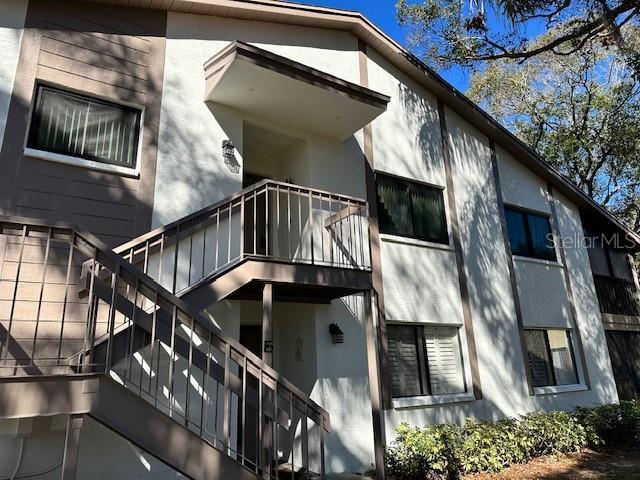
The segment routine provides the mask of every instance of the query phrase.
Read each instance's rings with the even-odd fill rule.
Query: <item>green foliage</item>
[[[619,60],[609,49],[592,46],[565,58],[546,52],[524,64],[511,60],[495,61],[482,72],[474,74],[468,95],[595,200],[627,221],[631,228],[640,231],[640,150],[640,137],[636,134],[640,129],[640,82],[629,64]],[[627,27],[627,36],[640,46],[640,29]]]
[[[618,404],[604,405],[592,408],[576,408],[576,416],[587,431],[589,447],[596,448],[610,446],[634,444],[640,442],[640,402],[634,401],[622,401]]]
[[[464,426],[446,425],[434,425],[421,428],[409,426],[405,423],[398,425],[396,438],[385,454],[387,472],[394,478],[405,480],[439,480],[460,478],[464,474],[479,472],[497,472],[512,464],[525,462],[542,455],[554,455],[575,452],[587,446],[598,449],[604,445],[633,445],[640,440],[640,403],[634,401],[591,408],[579,408],[573,413],[554,411],[546,413],[531,413],[516,419],[505,419],[497,421],[481,421],[468,419]]]
[[[453,66],[483,67],[488,62],[501,59],[524,61],[546,52],[566,56],[576,51],[596,45],[609,48],[640,72],[640,52],[627,36],[624,27],[638,25],[640,14],[636,1],[624,0],[514,0],[397,0],[396,9],[399,23],[410,31],[409,42],[417,54],[422,56],[426,62],[447,68]],[[553,32],[546,36],[544,42],[534,42],[530,32]]]

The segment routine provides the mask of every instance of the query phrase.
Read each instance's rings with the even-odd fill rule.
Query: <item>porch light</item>
[[[235,157],[235,147],[231,140],[223,140],[222,145],[222,150],[224,162],[232,173],[238,173],[240,166],[238,162]]]
[[[335,344],[339,344],[344,343],[344,333],[336,323],[333,323],[329,325],[329,332],[331,336],[332,343]]]

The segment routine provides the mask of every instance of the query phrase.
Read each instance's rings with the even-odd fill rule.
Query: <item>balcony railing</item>
[[[601,275],[594,275],[594,279],[596,290],[601,312],[618,315],[636,316],[640,316],[640,294],[633,281]]]
[[[269,180],[265,180],[249,187],[215,204],[117,247],[114,251],[136,265],[170,291],[177,294],[221,273],[247,258],[349,269],[371,270],[367,205],[364,200],[314,189]]]
[[[264,478],[277,478],[277,464],[283,462],[324,473],[324,435],[329,429],[329,415],[305,394],[237,342],[227,336],[183,302],[90,234],[68,226],[16,218],[0,217],[0,377],[107,374],[218,449]]]

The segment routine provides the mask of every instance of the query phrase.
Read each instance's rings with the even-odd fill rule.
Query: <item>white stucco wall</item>
[[[341,143],[302,132],[284,131],[275,120],[253,118],[229,109],[207,106],[203,101],[204,84],[203,63],[231,41],[242,40],[351,81],[359,82],[357,39],[344,32],[170,13],[168,19],[165,75],[153,223],[157,226],[211,203],[240,189],[242,172],[231,173],[221,159],[221,141],[230,137],[238,148],[238,162],[242,164],[244,122],[250,121],[296,137],[302,142],[282,156],[287,162],[264,169],[313,187],[363,197],[365,193],[361,132]],[[585,250],[566,251],[578,313],[576,321],[585,342],[586,363],[593,386],[592,390],[531,397],[528,392],[504,242],[487,138],[448,109],[446,119],[453,152],[453,176],[472,317],[475,331],[483,399],[443,405],[393,409],[385,412],[387,440],[393,439],[393,428],[402,420],[417,425],[444,422],[462,422],[466,417],[497,418],[541,409],[564,408],[616,400],[616,396]],[[333,432],[327,436],[327,472],[361,471],[369,467],[373,459],[373,440],[361,299],[349,298],[328,305],[275,307],[276,366],[286,376],[295,377],[319,404],[330,412]],[[369,88],[391,96],[387,111],[372,123],[375,169],[445,188],[446,184],[436,98],[369,49]],[[462,324],[462,307],[456,261],[452,247],[404,240],[383,235],[380,246],[387,318],[391,321]],[[567,324],[572,317],[561,264],[515,261],[525,325]],[[547,213],[551,211],[545,182],[499,148],[497,155],[504,202]],[[565,198],[557,197],[560,233],[582,232],[578,211]],[[239,323],[259,314],[259,304],[232,316],[228,327],[236,336]],[[333,345],[328,334],[328,324],[336,322],[345,333],[345,344]],[[303,361],[297,361],[294,350],[277,351],[300,338],[307,347]],[[463,337],[464,366],[469,384],[468,351]]]
[[[19,54],[22,35],[28,1],[24,0],[5,0],[0,3],[0,149],[2,145],[7,118]]]
[[[0,422],[0,478],[9,478],[15,469],[22,440],[22,457],[17,478],[36,478],[46,480],[56,480],[61,478],[62,465],[67,419],[63,414],[58,416],[15,420],[4,420]],[[164,480],[185,478],[177,472],[106,427],[89,417],[84,416],[82,425],[76,478],[80,480],[113,479],[113,478],[132,479]],[[22,422],[22,433],[18,435],[13,434],[15,422]],[[37,475],[27,475],[45,470],[49,472]]]
[[[152,226],[162,225],[217,201],[240,189],[242,182],[242,170],[232,173],[220,157],[222,140],[231,139],[238,150],[238,164],[242,164],[243,139],[242,128],[243,115],[236,111],[218,106],[206,104],[203,99],[205,83],[203,63],[233,41],[241,40],[353,82],[358,82],[357,43],[355,37],[345,32],[335,32],[326,30],[187,14],[168,13],[167,34],[156,182]],[[310,172],[311,178],[309,183],[327,187],[337,180],[340,191],[350,192],[357,183],[352,181],[349,172],[360,168],[362,164],[348,161],[354,157],[340,153],[342,149],[353,150],[354,144],[348,141],[343,145],[318,141],[317,146],[308,150],[307,155],[313,158],[323,157],[324,169],[344,168],[347,174],[341,177],[323,175],[323,171]],[[357,190],[364,191],[362,185]]]

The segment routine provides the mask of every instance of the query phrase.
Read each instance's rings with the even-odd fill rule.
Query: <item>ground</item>
[[[526,464],[515,465],[498,474],[478,474],[466,476],[464,480],[575,480],[579,479],[596,480],[640,480],[640,449],[628,449],[601,453],[590,450],[585,450],[579,453],[559,457],[549,456],[535,459]]]

